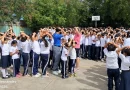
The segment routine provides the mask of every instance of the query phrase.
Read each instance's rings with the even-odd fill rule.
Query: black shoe
[[[64,79],[68,78],[68,76],[62,76],[62,79]]]
[[[2,77],[2,79],[8,79],[10,77],[6,76],[8,77]]]

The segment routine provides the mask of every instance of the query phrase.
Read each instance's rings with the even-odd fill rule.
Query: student
[[[121,58],[122,61],[122,63],[121,63],[121,70],[122,70],[122,73],[121,73],[121,82],[119,87],[119,90],[130,90],[130,78],[129,77],[130,77],[130,47],[129,46],[125,47],[118,50],[119,57]],[[121,53],[121,51],[123,52]],[[122,54],[123,53],[123,54]]]
[[[9,78],[10,76],[8,73],[7,69],[9,66],[9,49],[8,38],[7,40],[6,35],[5,33],[2,37],[2,41],[1,39],[2,45],[1,44],[2,54],[1,61],[2,67],[2,71],[1,69],[2,74],[2,78],[5,79]]]
[[[24,69],[23,76],[30,76],[28,74],[28,70],[30,59],[30,52],[31,48],[29,38],[29,36],[24,33],[23,32],[21,39],[21,45],[22,51],[23,65]]]
[[[95,55],[96,53],[95,57],[96,61],[100,60],[100,56],[101,46],[100,37],[101,37],[99,33],[96,38],[95,47],[96,45],[96,50]]]
[[[87,58],[88,58],[88,44],[89,46],[88,41],[89,36],[88,33],[85,37],[84,43],[85,41],[85,46],[84,57]]]
[[[13,41],[12,41],[10,49],[10,56],[12,57],[13,65],[13,76],[15,77],[19,77],[17,78],[21,77],[21,74],[19,70],[20,69],[20,65],[19,52],[17,45],[17,41],[15,40]]]
[[[91,60],[92,58],[92,37],[91,33],[89,33],[88,42],[88,59]]]
[[[40,50],[41,55],[42,67],[42,77],[45,78],[43,77],[48,77],[47,73],[46,72],[49,60],[50,48],[51,46],[49,41],[49,37],[46,35],[42,37],[42,41],[40,43],[40,48],[41,52]]]
[[[75,68],[76,55],[75,45],[76,43],[73,39],[71,42],[71,46],[69,51],[70,57],[70,63],[69,61],[70,65],[69,68],[70,66],[70,77],[73,76],[75,76],[74,68]]]
[[[105,50],[104,48],[104,53],[106,56],[106,62],[107,68],[108,82],[108,90],[113,90],[113,79],[115,83],[115,90],[119,90],[119,77],[120,75],[118,63],[118,55],[116,51],[116,47],[117,48],[119,47],[115,44],[111,42],[108,43],[104,46]]]
[[[33,56],[33,60],[32,73],[33,77],[40,77],[41,75],[38,71],[38,64],[40,53],[40,46],[38,41],[38,37],[36,33],[33,33],[32,38],[32,44]]]
[[[63,79],[68,78],[66,70],[67,68],[67,64],[68,50],[68,43],[65,43],[63,49],[62,49],[61,62],[62,69],[61,74],[62,72],[62,77]]]

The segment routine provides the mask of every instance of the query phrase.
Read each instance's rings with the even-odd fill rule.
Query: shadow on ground
[[[89,89],[84,88],[86,89],[82,88],[79,90],[107,90],[107,77],[105,71],[106,73],[106,67],[104,65],[100,66],[99,65],[95,65],[89,69],[86,69],[85,72],[82,73],[86,76],[84,79],[79,79],[78,77],[77,81],[83,84],[86,84],[86,88],[88,86],[91,88],[93,89],[91,89],[87,88]]]

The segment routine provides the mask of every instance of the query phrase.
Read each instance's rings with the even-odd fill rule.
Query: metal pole
[[[95,26],[97,29],[97,21],[95,21]]]

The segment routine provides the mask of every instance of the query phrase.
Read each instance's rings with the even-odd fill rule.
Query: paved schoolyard
[[[55,76],[51,74],[49,78],[41,78],[27,77],[15,78],[11,78],[6,80],[2,80],[0,77],[0,90],[107,90],[107,81],[106,70],[105,63],[101,62],[97,62],[90,60],[81,60],[80,66],[80,70],[78,71],[77,72],[77,77],[73,77],[66,79],[62,79],[59,77]]]

